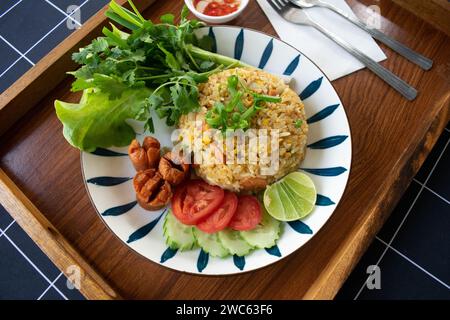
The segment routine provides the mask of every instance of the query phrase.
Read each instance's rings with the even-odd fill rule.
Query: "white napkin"
[[[283,19],[270,5],[266,0],[256,0],[266,15],[281,39],[295,47],[318,65],[331,81],[364,68],[363,64],[356,59],[334,42],[312,27],[293,24]],[[308,8],[308,13],[312,19],[365,53],[376,61],[381,61],[386,59],[386,55],[369,34],[354,25],[339,15],[325,8]],[[344,0],[329,0],[327,1],[354,16],[354,14],[351,9]]]

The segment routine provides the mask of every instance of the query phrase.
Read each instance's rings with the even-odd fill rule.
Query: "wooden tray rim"
[[[66,276],[71,277],[71,272],[69,267],[76,266],[80,269],[82,276],[82,285],[79,291],[88,299],[121,299],[120,294],[86,261],[48,220],[45,216],[26,196],[5,172],[0,167],[0,202],[23,229]],[[83,27],[72,34],[18,80],[0,96],[0,114],[17,103],[16,99],[23,97],[23,92],[29,90],[29,86],[49,72],[53,71],[52,66],[66,58],[72,48],[94,34],[96,28],[107,20],[104,16],[105,7],[87,21]],[[373,208],[372,212],[368,212],[364,221],[352,234],[346,237],[330,260],[327,266],[320,274],[304,295],[304,299],[315,299],[332,298],[337,292],[342,283],[335,284],[330,288],[324,289],[323,284],[328,282],[336,271],[347,274],[341,278],[343,282],[353,266],[344,263],[342,257],[361,255],[364,250],[360,248],[368,245],[364,242],[368,238],[366,226],[368,221],[375,218],[377,214],[382,214],[381,208]],[[450,95],[439,102],[442,106],[434,121],[429,127],[427,132],[417,134],[420,142],[418,148],[407,150],[398,163],[406,163],[418,157],[427,143],[427,135],[432,133],[434,138],[444,131],[446,123],[450,120],[450,111],[445,106],[450,106]],[[46,92],[41,92],[36,102],[25,109],[21,109],[14,120],[19,118],[52,90],[63,79],[55,78],[54,83],[50,83]],[[408,184],[403,181],[398,182],[385,188],[381,188],[378,197],[388,197],[385,195],[393,189],[404,190]],[[0,135],[8,129],[12,123],[5,124],[0,118]],[[403,174],[398,170],[392,173],[397,177]],[[141,9],[147,8],[154,0],[150,0]],[[115,0],[120,4],[125,4],[127,0]],[[406,169],[407,166],[400,165],[396,168]],[[437,137],[431,142],[432,146],[437,141]],[[30,93],[25,93],[26,99]],[[68,49],[61,52],[61,48]]]

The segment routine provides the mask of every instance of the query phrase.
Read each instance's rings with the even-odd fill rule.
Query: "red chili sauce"
[[[193,0],[193,4],[196,10],[206,15],[213,16],[224,16],[236,11],[239,8],[240,2],[239,0]]]

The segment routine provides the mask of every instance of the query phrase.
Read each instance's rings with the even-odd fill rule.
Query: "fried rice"
[[[227,79],[232,75],[237,75],[242,83],[253,92],[282,98],[280,103],[264,102],[263,106],[252,119],[250,129],[267,129],[268,133],[276,129],[278,133],[278,149],[272,149],[270,145],[266,147],[269,157],[274,151],[279,153],[278,169],[270,174],[265,173],[261,163],[226,163],[211,163],[203,161],[195,167],[197,175],[209,183],[233,191],[252,191],[264,189],[269,184],[297,169],[305,157],[308,128],[303,104],[299,97],[283,80],[276,76],[261,70],[250,68],[236,68],[223,71],[210,76],[208,81],[199,85],[199,95],[200,111],[184,116],[180,120],[180,128],[193,133],[194,121],[202,121],[202,130],[210,129],[205,120],[206,112],[214,106],[215,102],[219,101],[226,103],[230,99],[227,87]],[[247,107],[252,104],[252,95],[244,94],[243,103]],[[203,136],[201,149],[205,149],[211,141],[211,137]],[[239,151],[236,146],[232,153],[237,154]],[[246,139],[246,148],[250,147]],[[261,148],[260,143],[255,148]],[[186,135],[183,135],[182,139],[186,139]]]

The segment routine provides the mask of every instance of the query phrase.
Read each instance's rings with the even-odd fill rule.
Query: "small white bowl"
[[[185,0],[185,2],[190,11],[199,19],[208,23],[215,24],[222,24],[230,21],[234,19],[241,14],[243,10],[248,6],[249,0],[240,0],[240,5],[237,11],[231,13],[227,15],[221,16],[212,16],[206,15],[196,10],[196,9],[193,4],[193,0]]]

